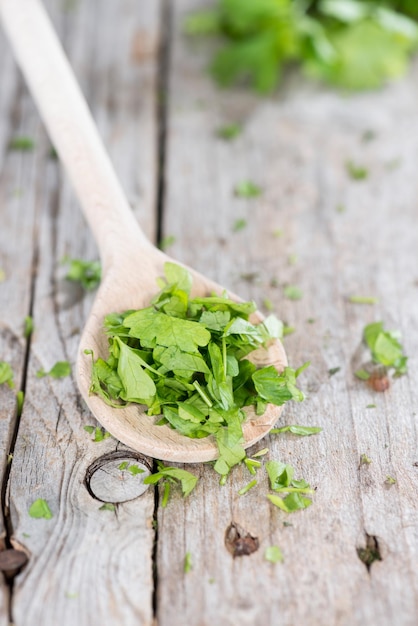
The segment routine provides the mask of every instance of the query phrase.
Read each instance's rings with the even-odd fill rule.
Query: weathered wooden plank
[[[416,378],[418,334],[413,321],[418,309],[416,201],[417,133],[416,88],[417,64],[410,77],[380,92],[346,98],[292,75],[273,98],[262,100],[243,91],[219,92],[203,72],[208,59],[206,43],[188,41],[179,34],[185,13],[202,3],[186,0],[173,6],[174,16],[168,101],[166,192],[164,234],[177,238],[169,252],[245,297],[271,299],[279,316],[297,329],[286,341],[288,355],[295,366],[310,358],[312,364],[300,381],[310,394],[303,405],[287,407],[281,422],[321,425],[325,432],[303,440],[291,436],[269,437],[270,457],[287,462],[316,489],[313,507],[288,518],[266,501],[267,479],[261,474],[259,486],[240,498],[236,491],[251,478],[246,469],[236,468],[227,486],[221,490],[211,468],[196,467],[202,481],[187,500],[175,499],[159,515],[157,618],[160,626],[180,624],[323,624],[354,625],[368,623],[412,625],[416,622],[418,591],[415,563],[418,549],[417,485]],[[354,358],[365,323],[379,319],[402,331],[410,365],[409,376],[397,380],[385,394],[378,394],[353,377]],[[233,559],[224,546],[224,531],[233,520],[259,539],[261,548],[250,556]],[[249,179],[265,189],[261,199],[241,200],[233,197],[234,184]],[[366,546],[366,534],[377,539],[381,558],[367,570],[356,550]],[[244,133],[231,144],[214,137],[216,129],[223,123],[242,121]],[[366,181],[350,180],[345,165],[348,159],[370,168]],[[262,558],[266,546],[281,545],[285,563],[272,566]],[[350,304],[346,298],[353,293],[379,296],[380,302],[375,307]],[[284,284],[299,285],[304,297],[298,302],[283,298]],[[186,575],[183,570],[185,552],[190,552],[194,568]],[[247,219],[247,228],[233,234],[233,223],[240,218]],[[371,465],[359,465],[363,452],[372,459]],[[365,141],[364,132],[374,130],[375,140]],[[398,481],[390,487],[384,483],[388,474]],[[328,370],[337,367],[342,369],[330,377]],[[254,273],[252,283],[241,276]],[[280,238],[273,236],[276,229],[284,231]]]
[[[33,214],[37,216],[36,243],[39,253],[34,291],[33,313],[35,328],[29,356],[25,403],[12,463],[9,488],[9,499],[14,539],[30,553],[29,564],[15,580],[12,610],[16,626],[37,623],[47,626],[55,624],[151,624],[153,583],[152,561],[154,497],[148,490],[139,498],[142,478],[117,469],[124,458],[134,464],[142,461],[110,438],[98,443],[92,442],[83,425],[96,424],[79,397],[73,376],[60,380],[35,377],[40,366],[47,370],[58,360],[75,361],[81,327],[88,314],[94,295],[86,294],[64,280],[65,268],[59,264],[64,255],[86,259],[95,258],[97,252],[67,182],[56,161],[49,158],[48,140],[40,133],[32,166],[34,172],[29,190]],[[52,15],[83,87],[136,214],[151,239],[155,233],[156,145],[156,84],[160,10],[160,2],[139,6],[132,0],[124,0],[116,5],[111,2],[52,3]],[[36,498],[46,499],[53,514],[52,519],[33,519],[28,514],[29,507]],[[29,270],[17,254],[13,258],[17,270],[30,277]],[[95,499],[83,481],[94,471],[91,488],[102,501]],[[11,239],[19,234],[14,223],[3,236]],[[116,503],[115,511],[101,509],[104,499]],[[16,219],[24,220],[23,207]],[[19,181],[28,185],[19,171]],[[19,298],[24,300],[25,284]]]
[[[11,364],[14,374],[15,389],[11,390],[5,385],[0,386],[0,448],[3,452],[0,475],[3,490],[10,462],[9,452],[16,421],[16,393],[21,387],[24,374],[26,342],[23,336],[24,317],[29,314],[30,306],[33,261],[35,248],[34,235],[36,216],[35,208],[36,158],[33,154],[9,149],[10,142],[17,137],[28,136],[37,142],[40,129],[38,117],[34,112],[28,95],[24,90],[1,31],[0,36],[1,89],[0,104],[0,201],[2,220],[0,231],[0,267],[2,271],[2,280],[0,284],[0,359]],[[2,577],[0,591],[0,624],[8,624],[9,591]],[[2,495],[2,515],[0,523],[1,548],[11,548],[4,523],[8,517],[8,511]]]

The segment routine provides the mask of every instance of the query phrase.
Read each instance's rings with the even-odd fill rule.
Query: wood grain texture
[[[288,517],[267,502],[268,485],[265,473],[260,473],[259,486],[240,498],[237,490],[252,479],[246,469],[236,467],[227,486],[221,489],[211,468],[195,466],[202,480],[188,499],[175,498],[159,515],[157,618],[159,625],[262,624],[289,626],[298,624],[352,626],[372,624],[411,626],[416,623],[418,592],[416,566],[418,546],[417,392],[416,388],[418,333],[415,321],[418,311],[417,264],[418,236],[416,205],[418,194],[415,172],[418,165],[417,63],[409,77],[379,92],[346,98],[291,74],[272,98],[260,99],[240,89],[220,93],[205,74],[209,45],[187,40],[180,33],[185,13],[203,3],[186,0],[175,4],[168,99],[166,194],[164,234],[176,237],[169,252],[245,297],[270,298],[279,316],[297,329],[284,343],[291,363],[313,362],[300,381],[309,394],[305,403],[287,407],[281,422],[320,425],[325,431],[316,437],[272,436],[255,447],[269,446],[269,457],[290,463],[316,490],[312,507]],[[410,371],[381,395],[353,377],[354,358],[365,324],[381,319],[389,329],[401,329]],[[259,539],[260,549],[250,556],[233,559],[224,544],[224,533],[232,520]],[[265,190],[260,199],[244,200],[233,197],[235,183],[250,179]],[[366,534],[377,539],[382,560],[373,562],[369,572],[356,551],[366,546]],[[233,142],[224,142],[214,136],[219,125],[239,121],[244,133]],[[348,160],[369,168],[366,181],[352,181],[345,168]],[[273,565],[263,559],[268,545],[280,545],[285,563]],[[353,294],[378,296],[380,302],[374,306],[353,305],[346,300]],[[283,290],[285,284],[300,286],[304,297],[298,301],[285,300]],[[190,552],[193,569],[185,575],[183,567],[186,552]],[[233,223],[243,217],[247,227],[233,234]],[[372,458],[371,465],[359,465],[362,453]],[[366,142],[364,134],[372,129],[375,139]],[[390,487],[385,483],[388,474],[398,481]],[[331,377],[328,369],[342,368]]]
[[[40,367],[48,369],[58,360],[68,360],[74,364],[81,330],[95,296],[82,293],[76,286],[63,280],[67,269],[60,264],[63,255],[86,259],[96,258],[97,252],[70,188],[56,161],[48,157],[50,145],[42,131],[35,111],[13,65],[10,85],[15,81],[27,104],[33,122],[24,127],[24,133],[35,138],[36,148],[33,154],[17,155],[15,159],[29,164],[13,173],[16,179],[12,187],[24,187],[27,195],[18,205],[10,192],[3,212],[11,217],[0,235],[10,244],[4,248],[6,275],[12,269],[9,291],[10,303],[2,298],[2,323],[20,338],[23,318],[29,311],[32,256],[34,244],[38,250],[34,288],[33,313],[35,328],[29,356],[25,403],[12,463],[8,495],[14,534],[12,539],[30,553],[29,564],[15,580],[12,610],[15,626],[30,624],[122,624],[147,626],[152,623],[152,562],[154,497],[148,489],[140,498],[126,499],[133,490],[122,483],[130,478],[121,471],[121,487],[113,492],[114,511],[101,509],[102,502],[94,499],[84,484],[87,469],[97,458],[124,448],[110,438],[95,444],[82,426],[96,423],[80,399],[73,376],[62,380],[38,379],[35,374]],[[140,7],[130,0],[116,4],[109,2],[49,3],[48,7],[81,82],[134,210],[149,237],[154,238],[156,173],[156,79],[160,10],[159,2]],[[54,516],[50,520],[30,518],[27,510],[36,498],[45,498]],[[149,45],[145,56],[131,51],[141,33]],[[13,343],[14,365],[19,363],[19,351]],[[6,344],[9,336],[2,327],[2,341]]]

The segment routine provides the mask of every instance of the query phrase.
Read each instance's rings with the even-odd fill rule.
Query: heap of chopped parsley
[[[217,0],[212,8],[191,14],[186,21],[186,32],[195,35],[216,35],[222,43],[214,55],[211,65],[212,74],[220,85],[226,86],[245,78],[257,91],[266,93],[275,88],[285,67],[290,63],[298,63],[306,74],[343,88],[351,90],[377,88],[388,80],[404,74],[411,54],[418,46],[418,27],[415,20],[418,16],[418,3],[414,0],[388,0],[381,2],[370,0]]]
[[[226,477],[231,467],[245,459],[242,426],[246,417],[242,407],[253,406],[257,414],[262,416],[268,403],[280,406],[290,399],[301,401],[305,397],[296,385],[296,378],[306,365],[297,370],[287,367],[280,373],[272,366],[258,368],[246,357],[255,349],[282,337],[282,323],[272,314],[256,326],[248,320],[256,308],[254,302],[238,302],[228,299],[227,295],[191,298],[190,294],[192,279],[187,270],[173,263],[165,263],[165,278],[158,281],[161,289],[148,308],[111,314],[105,317],[104,326],[109,338],[109,356],[107,360],[93,358],[91,393],[97,394],[107,403],[115,407],[136,403],[148,406],[148,415],[163,415],[157,424],[167,424],[183,435],[192,438],[215,437],[219,451],[219,457],[215,464],[215,471]]]

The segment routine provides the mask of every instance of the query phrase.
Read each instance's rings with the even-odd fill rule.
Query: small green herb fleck
[[[346,168],[347,172],[352,180],[358,180],[356,181],[367,179],[369,171],[365,167],[357,165],[351,161],[346,161]]]
[[[400,333],[396,331],[385,331],[382,322],[376,322],[365,326],[363,333],[363,337],[365,342],[371,351],[373,360],[378,363],[390,368],[394,368],[395,372],[395,376],[401,376],[407,372],[407,362],[408,358],[403,353],[403,348],[399,341]]]
[[[166,235],[161,239],[158,247],[163,251],[167,250],[170,247],[176,242],[176,237],[173,235]]]
[[[185,574],[189,573],[192,569],[193,565],[192,564],[192,559],[191,554],[190,552],[186,552],[184,560],[184,572]]]
[[[71,364],[67,361],[57,361],[54,365],[48,372],[45,372],[43,368],[37,371],[36,375],[38,378],[42,378],[46,376],[49,376],[56,379],[63,378],[71,374]]]
[[[262,456],[265,456],[269,451],[270,450],[266,447],[256,452],[251,456],[254,458],[258,458]]]
[[[16,395],[17,409],[17,417],[21,417],[23,408],[24,400],[24,395],[25,395],[23,390],[19,390]]]
[[[7,465],[10,465],[11,461],[12,463],[13,457],[13,453],[9,453],[7,456]]]
[[[139,467],[139,466],[135,464],[128,466],[127,471],[128,471],[134,476],[145,472],[145,470]]]
[[[287,336],[294,333],[296,330],[296,328],[292,326],[285,324],[283,327],[283,337]]]
[[[341,214],[346,212],[346,208],[345,205],[341,204],[338,204],[336,207],[336,211]]]
[[[292,285],[288,285],[284,287],[283,292],[285,297],[291,300],[299,300],[303,297],[303,293],[301,289],[299,287]]]
[[[238,232],[246,228],[247,224],[247,220],[243,219],[244,218],[240,218],[236,220],[233,225],[233,232]]]
[[[70,266],[66,275],[66,279],[73,282],[77,282],[87,291],[93,290],[100,284],[101,278],[101,265],[99,261],[86,261],[79,259],[72,259],[65,257],[63,263]]]
[[[32,504],[29,509],[29,513],[30,517],[34,518],[38,518],[51,519],[53,516],[51,511],[47,503],[44,499],[36,499]]]
[[[360,369],[354,372],[354,373],[356,377],[362,380],[368,380],[370,377],[370,373],[363,369]]]
[[[368,129],[366,129],[363,133],[361,137],[361,140],[364,142],[369,142],[375,139],[377,135],[377,134],[374,130]]]
[[[376,404],[368,404],[367,406],[366,404],[366,409],[371,409],[376,408]]]
[[[261,467],[261,463],[258,461],[254,459],[249,458],[245,458],[243,461],[250,473],[250,474],[255,475],[257,470]]]
[[[9,143],[9,150],[20,151],[31,151],[34,149],[35,145],[34,141],[30,138],[25,136],[20,136],[12,139]]]
[[[294,265],[297,263],[298,259],[298,255],[296,254],[290,254],[288,257],[288,261],[289,265]]]
[[[129,464],[129,462],[127,461],[123,461],[123,462],[119,464],[118,469],[122,471],[126,470]],[[93,429],[94,429],[94,427],[90,427]],[[90,431],[88,432],[92,432],[94,431]],[[85,428],[86,430],[86,427]]]
[[[386,478],[385,483],[389,485],[393,485],[398,481],[395,478],[389,475],[387,475]]]
[[[262,303],[265,309],[269,311],[273,311],[274,310],[274,306],[272,302],[269,298],[265,298]]]
[[[234,192],[237,197],[244,198],[254,198],[259,197],[262,193],[262,188],[250,181],[244,181],[237,184],[234,189]]]
[[[328,370],[328,374],[330,378],[331,377],[337,373],[341,370],[341,367],[339,366],[335,367]]]
[[[31,334],[32,334],[34,329],[33,318],[30,316],[26,316],[24,320],[24,336],[25,338],[29,338]]]
[[[244,495],[250,490],[257,485],[257,480],[255,479],[253,480],[243,487],[238,491],[238,495],[242,496],[243,495]]]
[[[316,434],[322,431],[322,427],[314,427],[298,425],[294,424],[295,425],[288,425],[270,430],[270,434],[281,434],[287,432],[300,436],[308,436]]]
[[[283,230],[281,229],[274,229],[272,233],[274,237],[279,238],[283,236]]]
[[[283,557],[281,549],[277,546],[274,545],[272,546],[267,547],[264,553],[264,558],[268,561],[272,563],[284,562],[283,561]]]
[[[364,453],[363,453],[360,458],[360,465],[369,465],[372,463],[372,459],[369,457]]]
[[[102,511],[110,511],[114,512],[116,509],[115,504],[111,503],[104,503],[103,505],[99,507],[99,510]]]
[[[5,272],[3,268],[0,268],[0,283],[4,282],[6,278],[6,276]]]
[[[217,136],[225,140],[233,140],[241,134],[242,130],[242,125],[235,123],[230,124],[226,125],[219,128],[216,133]]]
[[[0,361],[0,385],[3,384],[7,384],[10,388],[14,388],[14,379],[13,381],[14,376],[13,371],[9,363],[8,363],[4,361]]]
[[[89,425],[85,425],[84,430],[90,434],[94,434],[94,436],[92,440],[94,442],[100,442],[110,437],[110,433],[106,431],[103,427],[97,427]]]
[[[308,322],[306,323],[313,324],[317,321],[316,320],[315,318],[308,318],[306,321]]]
[[[353,295],[349,297],[349,302],[357,304],[375,304],[379,301],[377,297],[365,296]]]
[[[66,598],[69,599],[74,599],[78,598],[78,593],[76,593],[66,592],[65,595]]]

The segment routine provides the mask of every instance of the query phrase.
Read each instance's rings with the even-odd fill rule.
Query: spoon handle
[[[133,251],[134,241],[136,252],[142,240],[144,248],[152,247],[138,225],[118,180],[76,79],[42,3],[38,0],[0,0],[0,16],[14,52],[58,154],[66,169],[99,248],[101,259],[105,269],[117,259]]]

